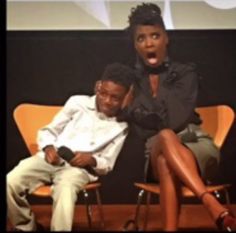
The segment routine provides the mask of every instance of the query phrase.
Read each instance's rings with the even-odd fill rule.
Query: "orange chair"
[[[221,148],[231,127],[235,117],[235,113],[229,106],[223,105],[219,105],[217,106],[200,107],[195,110],[200,114],[203,121],[202,125],[201,125],[204,130],[209,133],[212,137],[216,145]],[[142,201],[144,194],[146,194],[146,200],[145,217],[143,223],[143,229],[141,230],[146,230],[147,226],[148,220],[149,207],[152,194],[159,195],[160,193],[160,186],[156,183],[133,183],[137,188],[141,189],[138,195],[138,199],[137,204],[136,211],[134,219],[127,221],[124,225],[124,230],[131,229],[140,230],[139,228],[140,209]],[[207,191],[215,194],[218,199],[220,196],[220,192],[225,193],[226,201],[227,204],[230,204],[229,194],[227,189],[232,185],[230,184],[223,184],[219,185],[207,185]],[[182,187],[182,196],[185,198],[194,197],[195,195],[191,190],[186,187]]]
[[[60,106],[53,106],[30,104],[24,103],[17,106],[14,111],[13,116],[19,130],[29,151],[32,156],[37,152],[38,148],[36,141],[37,133],[38,129],[44,126],[50,122],[54,116],[62,107]],[[91,205],[89,205],[88,200],[89,196],[88,191],[95,191],[98,209],[100,217],[100,224],[101,228],[104,228],[104,219],[103,212],[99,190],[101,183],[97,182],[87,184],[82,191],[86,206],[87,214],[88,224],[91,229],[92,225],[92,212]],[[51,197],[51,190],[50,185],[43,185],[36,190],[31,194],[40,197]]]

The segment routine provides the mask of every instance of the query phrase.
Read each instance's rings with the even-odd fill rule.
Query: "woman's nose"
[[[146,38],[145,43],[146,48],[147,47],[151,47],[153,44],[153,42],[151,38]]]

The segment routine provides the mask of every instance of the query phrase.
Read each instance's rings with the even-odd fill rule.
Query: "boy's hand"
[[[49,163],[53,165],[58,165],[60,161],[60,158],[57,152],[57,151],[54,146],[48,146],[44,149],[45,155],[45,160]]]
[[[74,158],[69,161],[69,163],[73,166],[79,167],[92,166],[92,167],[96,166],[96,162],[95,158],[93,158],[91,153],[75,152],[75,154]]]

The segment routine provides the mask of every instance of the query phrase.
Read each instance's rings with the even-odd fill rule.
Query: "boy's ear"
[[[102,81],[101,80],[97,80],[99,81],[96,81],[94,88],[95,95],[100,89]]]

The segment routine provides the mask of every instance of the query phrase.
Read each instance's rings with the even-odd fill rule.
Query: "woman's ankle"
[[[203,203],[203,200],[207,194],[211,194],[209,193],[211,192],[205,191],[204,192],[200,194],[199,198]]]

